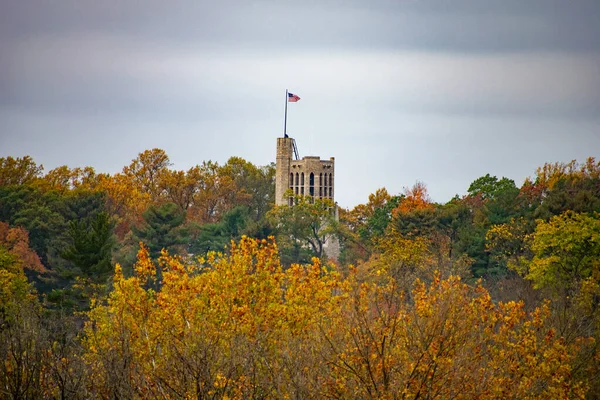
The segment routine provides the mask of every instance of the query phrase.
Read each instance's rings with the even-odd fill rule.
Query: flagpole
[[[284,138],[288,138],[286,129],[287,127],[287,114],[288,96],[288,89],[286,89],[285,100],[285,108],[284,127]]]

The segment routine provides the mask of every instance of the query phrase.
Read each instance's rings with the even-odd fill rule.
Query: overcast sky
[[[393,194],[422,180],[435,201],[444,202],[456,194],[464,194],[472,181],[486,173],[513,178],[518,185],[544,163],[600,156],[600,0],[443,0],[257,1],[71,0],[1,0],[0,5],[0,157],[30,155],[47,170],[66,164],[72,167],[91,165],[101,172],[117,173],[144,149],[164,148],[177,169],[185,169],[209,159],[223,163],[233,155],[263,166],[275,160],[276,138],[282,136],[285,88],[303,98],[288,108],[288,134],[296,139],[301,156],[336,157],[336,199],[343,208],[366,202],[369,194],[384,186]]]

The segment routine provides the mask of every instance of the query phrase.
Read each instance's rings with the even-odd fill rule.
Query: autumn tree
[[[580,214],[568,211],[560,215],[552,217],[549,221],[538,220],[533,233],[529,234],[523,220],[513,220],[510,224],[496,225],[488,233],[488,239],[491,249],[508,260],[508,265],[532,281],[535,287],[539,289],[547,288],[564,291],[566,297],[572,294],[573,285],[577,286],[584,280],[594,276],[599,267],[598,260],[600,256],[600,220],[598,215]]]
[[[313,198],[308,196],[294,196],[294,206],[283,205],[281,206],[276,206],[269,212],[269,217],[278,233],[277,237],[281,244],[287,247],[291,253],[289,256],[292,262],[300,262],[303,248],[309,247],[315,256],[319,258],[323,256],[324,246],[329,237],[329,234],[333,232],[332,226],[336,223],[334,205],[332,201],[328,199]]]
[[[225,255],[212,253],[198,263],[187,263],[164,252],[157,265],[144,247],[140,250],[134,276],[125,278],[117,265],[114,289],[106,303],[99,303],[90,311],[85,338],[85,359],[91,374],[90,390],[99,397],[158,398],[170,397],[291,398],[393,398],[398,395],[414,398],[583,398],[587,389],[585,379],[573,378],[575,354],[586,342],[567,345],[548,324],[548,307],[543,306],[528,314],[520,302],[495,303],[483,286],[468,286],[455,276],[443,280],[437,275],[430,284],[416,281],[409,302],[387,270],[373,271],[373,277],[364,279],[352,268],[346,280],[314,259],[312,264],[282,269],[274,242],[243,238]],[[148,283],[158,278],[160,268],[163,285],[156,290]]]
[[[583,398],[586,391],[585,383],[571,379],[572,363],[579,346],[566,346],[546,324],[549,309],[542,307],[527,316],[521,303],[514,302],[494,304],[486,290],[479,286],[473,288],[452,277],[446,280],[434,279],[430,286],[417,281],[412,296],[414,302],[405,302],[396,289],[394,279],[389,280],[385,286],[374,286],[359,282],[351,284],[353,288],[343,310],[346,329],[340,329],[329,342],[336,357],[330,363],[331,371],[327,378],[327,398],[392,398],[399,395],[408,398],[456,398],[461,399],[484,398]]]
[[[539,220],[531,242],[531,250],[534,256],[527,265],[527,271],[526,278],[531,280],[536,288],[550,288],[558,291],[566,298],[573,297],[578,292],[581,286],[596,287],[600,284],[600,215],[578,214],[570,211],[553,217],[547,222]],[[596,294],[600,296],[600,291]]]
[[[305,397],[318,390],[319,373],[323,371],[315,353],[320,347],[308,341],[319,338],[319,322],[333,314],[340,301],[332,294],[340,288],[339,275],[326,272],[317,261],[306,267],[295,266],[284,272],[279,264],[277,246],[271,241],[242,238],[227,255],[212,254],[202,261],[202,266],[183,264],[180,259],[163,255],[160,260],[163,285],[157,293],[147,287],[158,274],[156,265],[145,248],[141,248],[133,277],[125,278],[117,266],[114,289],[106,305],[98,304],[90,313],[90,321],[86,327],[86,358],[93,377],[93,389],[99,396],[138,398],[178,397],[282,398],[291,395]]]
[[[338,236],[340,237],[342,246],[342,253],[340,259],[349,264],[357,261],[361,259],[364,260],[370,256],[378,239],[383,235],[388,225],[392,219],[392,210],[396,208],[403,197],[390,195],[385,188],[380,188],[374,193],[369,195],[367,204],[360,204],[348,211],[344,210],[340,210],[340,222]]]
[[[9,156],[9,157],[0,158],[0,186],[7,185],[22,185],[31,183],[37,179],[42,175],[43,169],[43,165],[37,165],[31,157],[27,156],[14,158]]]
[[[11,253],[0,243],[0,395],[5,398],[42,398],[44,390],[40,377],[43,373],[43,364],[46,343],[40,320],[41,312],[41,307],[24,273],[23,266],[23,259]]]
[[[406,272],[410,278],[404,280],[410,284],[417,277],[430,281],[435,271],[441,272],[444,278],[453,275],[465,277],[470,275],[470,266],[472,262],[464,250],[460,246],[460,239],[466,225],[470,222],[468,210],[459,199],[455,199],[444,205],[436,204],[429,199],[426,186],[418,181],[411,189],[405,189],[405,194],[401,199],[397,207],[392,210],[392,218],[384,233],[377,242],[380,259],[388,259],[387,264],[406,264],[403,254],[404,250],[418,249],[417,255],[426,256],[426,260],[420,261],[421,267],[417,268],[413,265]]]
[[[39,273],[43,273],[47,271],[36,252],[29,247],[29,236],[27,231],[21,227],[15,227],[11,228],[7,223],[0,222],[0,243],[9,254],[13,255],[23,268],[28,270],[35,271]]]
[[[511,286],[508,290],[508,295],[513,299],[525,299],[530,298],[527,304],[537,302],[537,296],[531,285],[531,281],[525,279],[527,267],[533,256],[531,245],[532,234],[536,226],[536,222],[524,217],[512,218],[508,223],[490,226],[486,234],[485,241],[485,248],[490,258],[489,270],[505,271],[502,275],[505,280],[502,285],[495,285],[497,289],[503,290],[506,283]],[[535,296],[535,299],[531,299],[531,295]]]
[[[554,215],[558,215],[568,210],[580,213],[600,212],[600,162],[591,156],[582,164],[572,161],[568,163],[547,163],[543,166],[538,168],[534,177],[526,179],[520,191],[521,200],[535,218],[548,219]]]
[[[130,229],[132,225],[138,222],[144,212],[151,203],[151,198],[148,193],[141,191],[141,189],[132,183],[131,177],[123,174],[117,174],[100,179],[99,186],[100,190],[106,194],[106,211],[111,215],[118,216],[116,231],[117,235],[122,239]]]
[[[158,200],[162,193],[160,182],[165,172],[171,164],[168,156],[164,150],[156,148],[151,150],[146,150],[138,155],[129,165],[123,168],[123,174],[129,178],[134,186],[142,193],[147,193],[154,202]]]
[[[413,187],[404,189],[404,196],[396,208],[392,211],[393,215],[404,214],[418,210],[423,210],[433,208],[433,205],[429,196],[426,185],[421,182],[416,182]]]
[[[43,176],[40,180],[36,181],[36,185],[47,190],[54,190],[65,193],[71,190],[86,190],[88,191],[99,190],[99,184],[101,180],[107,178],[109,174],[98,174],[93,167],[75,168],[70,168],[65,165],[51,170]]]
[[[0,158],[0,398],[17,398],[471,398],[596,398],[600,392],[600,267],[600,162],[547,163],[519,189],[511,179],[485,175],[472,182],[465,197],[436,205],[421,182],[395,196],[380,188],[364,205],[340,212],[341,223],[335,222],[333,203],[299,196],[293,206],[273,207],[273,165],[258,167],[236,156],[221,164],[209,160],[184,171],[173,170],[163,149],[143,151],[117,175],[99,174],[92,168],[57,167],[47,173],[30,158]],[[344,265],[324,264],[318,259],[330,235],[341,237]],[[113,260],[123,261],[111,280],[106,279]],[[485,277],[477,284],[470,274]],[[278,235],[278,245],[269,235]]]
[[[188,212],[190,220],[201,223],[211,223],[218,222],[219,218],[230,209],[235,206],[231,201],[236,191],[235,182],[231,176],[222,176],[220,173],[220,166],[216,162],[208,161],[199,166],[197,171],[199,187],[197,195],[195,197],[194,206]]]
[[[273,164],[261,168],[239,157],[231,157],[219,170],[219,175],[230,179],[235,184],[236,191],[230,194],[229,203],[237,205],[245,205],[249,207],[251,217],[256,221],[260,220],[272,206],[274,202],[274,185],[275,169]]]
[[[398,203],[397,207],[392,210],[392,219],[385,232],[387,236],[394,235],[400,235],[406,238],[427,237],[435,230],[436,222],[434,214],[435,210],[435,206],[431,201],[427,192],[426,186],[421,182],[417,182],[412,188],[405,188],[405,194]]]
[[[168,201],[178,205],[181,210],[185,212],[196,204],[197,198],[202,187],[202,180],[200,167],[196,166],[187,171],[165,170],[161,178],[160,185]]]
[[[85,389],[86,370],[82,360],[77,339],[77,331],[75,321],[70,317],[60,316],[43,309],[38,299],[38,295],[24,274],[24,268],[30,268],[31,249],[13,254],[0,243],[0,397],[17,399],[40,398],[89,398],[89,394]]]

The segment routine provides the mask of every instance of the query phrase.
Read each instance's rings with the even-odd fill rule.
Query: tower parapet
[[[321,160],[319,156],[306,156],[301,159],[293,159],[294,138],[277,138],[276,181],[276,205],[280,205],[289,204],[290,200],[284,195],[289,188],[295,195],[310,196],[316,198],[330,199],[334,202],[335,160],[333,156],[328,160]]]

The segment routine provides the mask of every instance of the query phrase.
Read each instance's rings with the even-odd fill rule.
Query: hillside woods
[[[485,175],[472,182],[466,196],[439,205],[428,198],[426,185],[420,182],[395,195],[382,188],[369,196],[369,201],[350,210],[340,209],[337,221],[330,201],[297,197],[294,206],[274,206],[274,165],[259,167],[235,156],[222,165],[208,161],[182,172],[173,169],[165,151],[153,148],[140,154],[118,174],[110,175],[87,168],[60,167],[47,172],[31,158],[0,158],[0,392],[3,398],[382,398],[598,398],[600,394],[600,163],[591,158],[582,162],[544,164],[519,188],[510,178]],[[322,243],[333,236],[341,242],[340,260],[327,260],[322,251]]]

